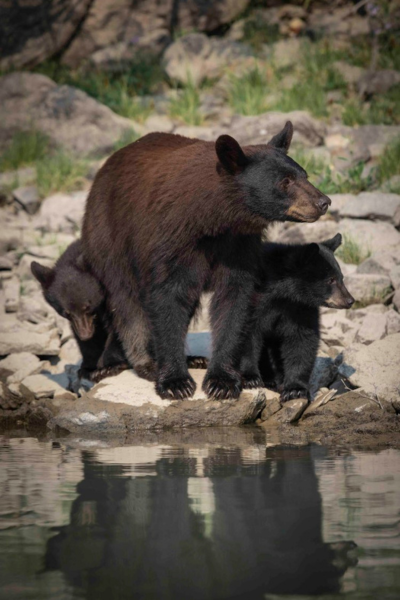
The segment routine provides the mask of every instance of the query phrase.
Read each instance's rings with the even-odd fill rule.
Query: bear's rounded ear
[[[220,162],[226,171],[233,175],[239,173],[244,170],[244,169],[248,163],[248,161],[242,149],[237,141],[229,135],[220,135],[216,141],[215,146],[217,155]]]
[[[46,289],[50,286],[54,279],[54,270],[48,267],[41,265],[34,260],[31,264],[31,271],[34,276],[39,282],[44,289]]]
[[[267,145],[282,150],[286,153],[288,152],[292,140],[293,132],[293,125],[291,121],[287,121],[283,129],[270,140]]]
[[[342,241],[342,235],[339,233],[332,238],[321,242],[322,245],[326,247],[333,252],[335,252],[337,248],[341,245]]]

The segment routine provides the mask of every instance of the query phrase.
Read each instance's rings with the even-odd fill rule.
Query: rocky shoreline
[[[368,68],[364,59],[374,17],[355,11],[352,3],[328,3],[308,9],[295,5],[249,10],[249,2],[219,2],[219,12],[210,3],[202,14],[197,1],[178,3],[175,26],[169,19],[172,4],[162,8],[149,0],[136,9],[126,0],[111,20],[109,7],[96,0],[75,8],[68,26],[55,17],[52,31],[44,31],[30,39],[6,48],[2,69],[39,65],[43,72],[8,72],[0,80],[0,428],[39,426],[42,431],[66,431],[72,434],[128,436],[131,432],[202,427],[221,427],[254,423],[263,428],[270,443],[377,444],[400,446],[400,188],[398,164],[400,122],[390,95],[400,87],[394,46],[388,45],[375,71]],[[288,119],[294,124],[293,156],[309,173],[310,179],[332,199],[331,210],[315,224],[275,224],[266,234],[269,240],[287,243],[320,242],[340,232],[345,240],[338,254],[347,287],[357,301],[352,310],[321,310],[321,343],[312,379],[313,401],[295,400],[281,406],[276,393],[264,389],[244,392],[238,401],[208,401],[200,391],[193,400],[175,403],[158,399],[151,385],[128,371],[95,385],[78,379],[79,351],[68,324],[47,305],[29,267],[33,260],[50,267],[71,243],[79,237],[85,203],[92,180],[109,153],[147,133],[163,131],[212,141],[226,132],[243,144],[261,144],[281,130]],[[119,69],[131,69],[138,51],[156,49],[157,67],[163,74],[150,91],[133,97],[123,86],[115,110],[110,108],[115,99],[84,91],[86,82],[92,75],[110,83]],[[191,327],[188,344],[192,354],[209,356],[209,329],[206,298],[201,316]],[[310,103],[320,94],[320,103],[307,110],[294,110],[309,90],[303,84],[325,82],[311,94]],[[47,76],[50,67],[39,64],[55,52],[61,54],[53,79]],[[252,97],[261,94],[259,106],[247,105],[248,97],[232,94],[249,85]],[[194,371],[199,391],[204,372]],[[387,31],[395,31],[395,13]],[[73,69],[63,81],[62,68]],[[384,169],[382,160],[397,164]],[[14,157],[23,148],[27,155]]]

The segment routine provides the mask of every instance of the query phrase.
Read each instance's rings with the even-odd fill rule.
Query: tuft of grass
[[[261,19],[249,18],[244,25],[242,41],[248,44],[256,51],[260,51],[263,45],[274,43],[280,39],[279,29],[279,25],[270,25]]]
[[[343,240],[341,246],[337,249],[336,255],[344,262],[348,264],[353,264],[358,265],[360,264],[371,255],[371,251],[367,248],[363,248],[353,237],[346,234],[343,234]]]
[[[30,164],[45,157],[49,150],[49,139],[45,134],[33,130],[25,132],[19,132],[15,134],[9,146],[0,157],[0,171],[14,170],[26,165]]]
[[[400,136],[387,146],[382,154],[379,158],[378,165],[376,171],[377,182],[380,184],[394,176],[400,174]]]
[[[200,110],[200,94],[198,89],[190,79],[184,87],[182,91],[178,97],[170,100],[169,109],[169,113],[172,118],[177,118],[189,125],[200,126],[204,120]]]
[[[240,76],[230,75],[230,83],[228,91],[228,101],[233,110],[237,113],[247,116],[262,114],[268,109],[266,98],[269,90],[267,75],[257,66],[250,70],[244,75]]]
[[[358,300],[353,304],[352,309],[364,308],[367,306],[374,304],[386,304],[393,294],[393,291],[391,287],[388,287],[382,290],[377,290],[374,288],[371,295],[367,298],[363,300]]]
[[[62,151],[58,151],[53,155],[40,160],[36,162],[37,174],[37,187],[41,197],[47,197],[51,192],[62,191],[71,191],[77,189],[87,171],[87,165],[85,161],[76,159],[69,154]]]
[[[128,145],[136,141],[139,137],[139,135],[133,130],[129,131],[126,131],[115,144],[113,149],[115,151],[119,150]]]
[[[383,95],[374,95],[369,102],[363,102],[359,97],[349,96],[345,101],[342,116],[343,124],[351,126],[373,124],[382,124],[391,125],[400,124],[400,85],[396,85]]]

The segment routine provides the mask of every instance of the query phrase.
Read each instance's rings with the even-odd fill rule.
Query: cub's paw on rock
[[[234,399],[238,398],[242,389],[242,383],[240,375],[231,375],[224,372],[223,373],[206,375],[203,384],[203,391],[207,394],[208,398],[217,400],[230,399]]]
[[[196,389],[196,384],[190,375],[186,376],[176,377],[170,377],[162,379],[159,378],[156,384],[156,391],[159,396],[164,399],[173,399],[182,400],[186,398],[192,397]]]
[[[283,403],[291,400],[301,398],[306,398],[309,402],[310,398],[309,392],[306,388],[296,387],[285,387],[281,393],[280,397],[280,401]]]

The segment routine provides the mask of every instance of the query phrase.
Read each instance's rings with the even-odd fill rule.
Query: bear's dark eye
[[[336,283],[336,279],[333,277],[332,277],[328,279],[327,282],[330,285],[334,285]]]
[[[66,318],[69,318],[70,316],[70,312],[66,310],[64,312]]]

